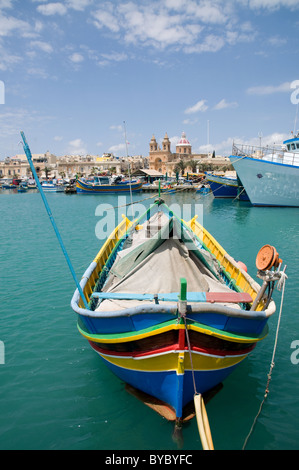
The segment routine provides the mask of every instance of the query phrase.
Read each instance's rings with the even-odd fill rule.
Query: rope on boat
[[[157,194],[154,194],[154,195],[141,199],[137,201],[130,202],[126,204],[110,207],[109,207],[105,209],[106,211],[113,210],[120,208],[129,206],[132,204],[137,204],[150,199],[156,198],[158,197]],[[173,193],[171,188],[169,191],[163,191],[162,195],[164,196],[168,196]],[[180,189],[176,189],[176,193],[185,191],[184,187]]]
[[[194,390],[194,405],[195,409],[198,428],[203,450],[214,450],[210,427],[206,410],[203,398],[201,394],[197,392],[196,387],[195,377],[192,356],[191,346],[187,324],[186,317],[187,290],[186,288],[187,284],[185,279],[181,279],[181,293],[179,301],[179,306],[178,310],[181,317],[184,321],[185,330],[188,347],[188,350],[190,358],[191,370],[193,382]]]
[[[284,297],[285,285],[286,275],[284,274],[281,279],[278,288],[280,291],[282,288],[282,293],[280,309],[278,318],[275,338],[272,356],[270,367],[268,375],[268,378],[265,390],[264,397],[261,403],[257,414],[254,420],[250,430],[245,440],[242,449],[244,451],[249,439],[252,434],[264,404],[268,396],[269,392],[269,386],[272,376],[273,369],[276,363],[274,362],[276,351],[278,339],[280,324]]]

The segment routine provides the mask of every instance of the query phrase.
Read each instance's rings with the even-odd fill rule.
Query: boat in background
[[[1,181],[1,185],[2,189],[16,189],[17,187],[17,185],[13,183],[13,178],[2,178]]]
[[[18,187],[18,190],[17,191],[21,193],[27,192],[28,191],[28,187],[26,183],[20,183]]]
[[[245,201],[249,200],[248,196],[244,188],[241,184],[237,177],[229,176],[223,176],[212,174],[206,173],[206,179],[209,184],[215,198],[233,198]]]
[[[284,141],[285,148],[274,149],[234,144],[232,154],[230,160],[240,179],[241,183],[244,187],[252,205],[257,206],[299,207],[299,133],[290,139]]]
[[[84,274],[80,283],[81,295],[77,287],[71,302],[72,309],[78,314],[78,329],[112,372],[131,387],[146,396],[146,404],[157,403],[169,411],[163,415],[178,425],[189,418],[185,411],[189,404],[199,396],[219,386],[267,334],[267,321],[275,313],[275,303],[271,297],[272,289],[265,293],[269,281],[274,282],[281,277],[281,261],[273,246],[259,251],[259,268],[268,271],[261,271],[262,287],[250,277],[244,264],[237,262],[223,249],[209,232],[197,222],[197,215],[187,222],[177,217],[159,197],[155,203],[141,216],[132,222],[124,215],[122,222],[116,227]]]
[[[142,181],[122,181],[122,177],[114,177],[102,176],[104,177],[98,176],[100,177],[94,177],[93,180],[88,180],[78,179],[76,183],[76,189],[77,193],[82,194],[105,194],[118,193],[137,192],[142,190]]]
[[[41,183],[41,184],[43,191],[48,192],[64,192],[64,185],[55,183],[56,182],[50,181],[45,181]]]
[[[206,194],[210,193],[211,189],[210,185],[206,182],[202,183],[201,183],[196,186],[196,192],[202,194]]]

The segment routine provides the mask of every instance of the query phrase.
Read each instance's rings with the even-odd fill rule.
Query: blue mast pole
[[[50,208],[41,185],[32,161],[32,157],[30,149],[27,142],[23,131],[21,131],[21,135],[23,140],[23,145],[25,153],[33,175],[41,195],[46,209],[51,222],[59,242],[62,250],[67,262],[72,275],[76,284],[78,290],[86,308],[88,309],[88,304],[82,289],[78,281],[73,267],[70,260],[56,224],[54,219]]]

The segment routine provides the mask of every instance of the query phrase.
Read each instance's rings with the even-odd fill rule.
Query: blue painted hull
[[[185,370],[183,374],[179,374],[175,371],[167,370],[169,371],[157,372],[153,371],[145,372],[128,369],[121,367],[115,365],[106,360],[100,355],[106,366],[121,380],[137,389],[142,391],[147,394],[158,399],[173,408],[177,418],[182,418],[184,407],[194,399],[194,390],[193,375],[191,370]],[[224,381],[234,370],[238,364],[222,369],[214,370],[208,370],[194,371],[195,386],[197,392],[202,394],[212,389]]]
[[[237,198],[241,200],[245,200],[248,201],[249,199],[245,191],[242,191],[242,188],[239,186],[237,178],[235,179],[228,178],[217,176],[210,176],[206,178],[208,182],[215,198]]]
[[[137,192],[142,190],[142,182],[135,182],[130,184],[126,182],[125,183],[111,184],[95,184],[87,183],[79,179],[76,184],[76,190],[78,194],[109,194],[122,193]],[[130,188],[131,185],[131,190]]]

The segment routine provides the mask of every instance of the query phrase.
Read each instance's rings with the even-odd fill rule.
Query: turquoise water
[[[5,361],[0,366],[1,387],[0,404],[0,449],[29,449],[168,450],[178,450],[177,444],[172,440],[173,424],[165,420],[125,391],[124,384],[111,374],[77,331],[76,316],[69,306],[75,285],[38,192],[19,193],[3,190],[0,196],[1,225],[0,236],[1,258],[1,297],[0,338],[5,350]],[[193,207],[203,208],[203,224],[235,259],[244,261],[254,278],[256,273],[255,258],[260,247],[267,243],[274,245],[287,266],[288,279],[285,292],[274,367],[270,384],[270,391],[246,449],[299,449],[299,402],[297,398],[299,379],[299,365],[291,362],[292,342],[299,340],[298,283],[298,251],[299,209],[277,208],[254,208],[245,202],[218,200],[189,193],[168,196],[167,202]],[[264,395],[274,344],[281,294],[277,290],[274,295],[278,312],[269,320],[270,332],[268,336],[226,381],[221,392],[208,403],[207,408],[215,449],[241,450]],[[95,231],[99,231],[101,204],[118,205],[117,196],[48,194],[47,199],[73,265],[79,279],[104,241],[97,238]],[[192,419],[183,429],[184,444],[181,450],[195,451],[201,449],[196,420]],[[102,223],[101,228],[108,229],[115,212],[111,209],[107,214],[107,227]],[[135,194],[134,201],[152,196],[147,194]],[[147,207],[153,201],[148,199],[142,203]]]

